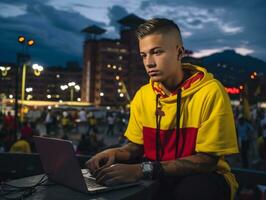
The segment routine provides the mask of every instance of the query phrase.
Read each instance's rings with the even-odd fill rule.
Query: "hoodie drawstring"
[[[158,112],[159,106],[158,107],[159,103],[159,100],[160,96],[158,93],[156,96],[156,114],[155,112],[156,116],[156,161],[159,161],[160,160],[159,155],[160,148],[159,143],[160,138],[159,137],[160,128],[159,125],[160,127],[159,111]]]
[[[180,87],[177,92],[177,101],[176,116],[176,143],[175,160],[178,156],[178,145],[179,141],[180,129],[180,123],[181,107],[181,93],[182,91]]]

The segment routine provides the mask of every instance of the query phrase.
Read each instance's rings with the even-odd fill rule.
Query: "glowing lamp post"
[[[27,70],[26,64],[27,63],[23,62],[22,73],[22,84],[21,89],[22,87],[21,92],[21,113],[20,118],[21,116],[21,121],[25,120],[24,119],[23,105],[25,97],[25,88],[26,72],[26,68]],[[33,46],[35,43],[35,41],[31,39],[26,41],[25,37],[23,36],[19,36],[18,38],[18,42],[22,44],[23,45],[29,46]]]

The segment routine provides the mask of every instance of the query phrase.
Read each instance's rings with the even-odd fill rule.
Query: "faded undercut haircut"
[[[141,39],[148,35],[155,33],[156,34],[163,34],[168,33],[172,31],[177,31],[177,36],[178,40],[183,47],[182,37],[181,36],[180,30],[177,24],[171,20],[164,18],[154,18],[144,22],[143,24],[139,25],[135,32],[136,37],[140,40]]]

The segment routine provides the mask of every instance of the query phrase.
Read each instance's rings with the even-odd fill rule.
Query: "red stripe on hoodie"
[[[184,157],[195,154],[195,147],[198,128],[181,128],[178,143],[178,153],[177,158],[175,157],[176,143],[176,129],[166,130],[160,130],[159,137],[160,135],[160,160],[164,161],[169,160],[174,160],[178,158]],[[145,156],[150,160],[156,160],[156,130],[155,128],[143,127],[144,150]]]

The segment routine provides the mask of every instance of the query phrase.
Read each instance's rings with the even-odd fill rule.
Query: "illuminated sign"
[[[228,94],[240,94],[240,89],[235,87],[225,87],[226,90]]]

